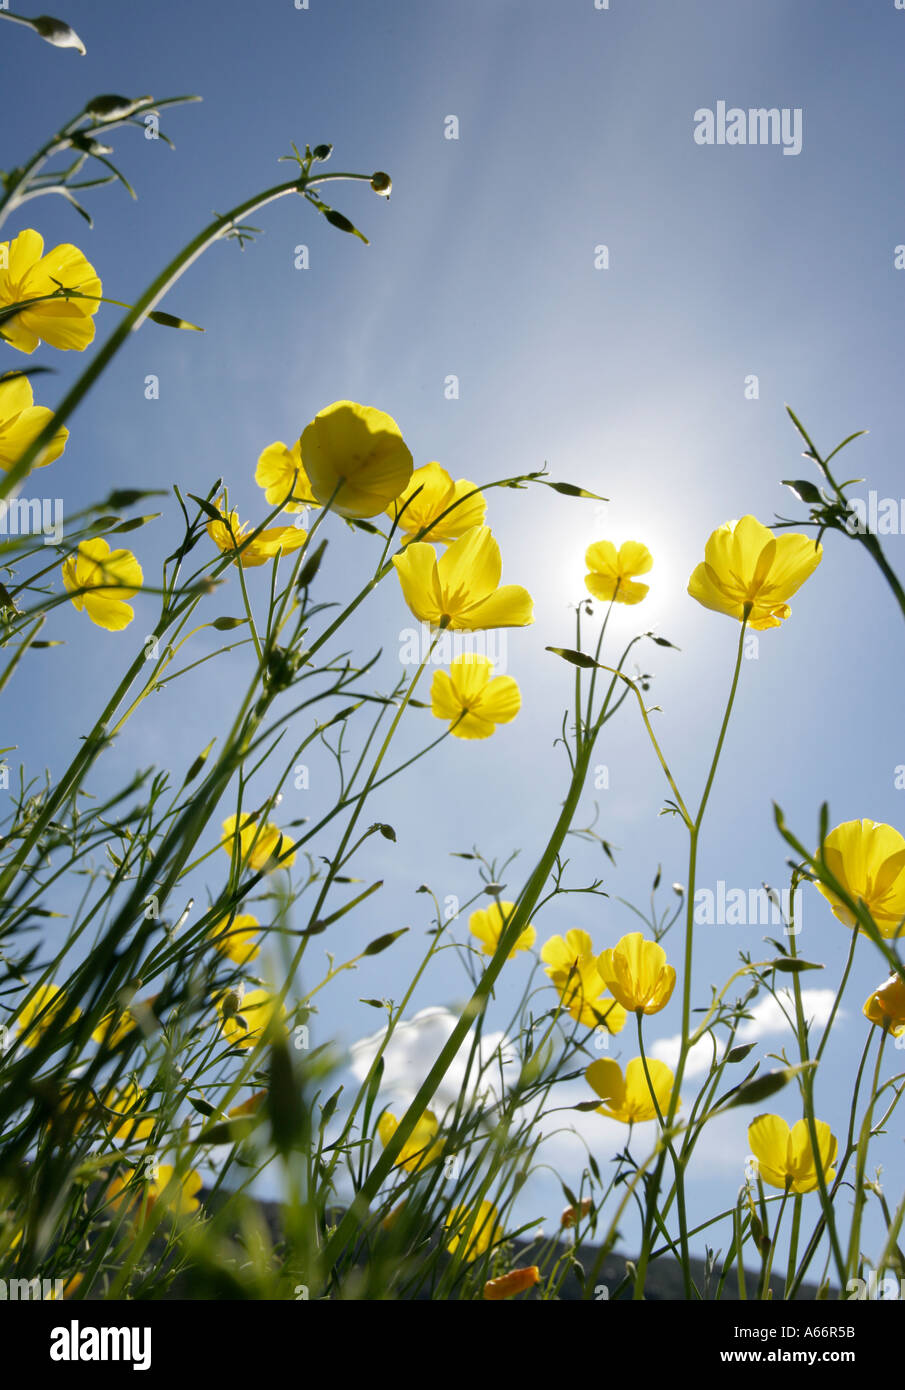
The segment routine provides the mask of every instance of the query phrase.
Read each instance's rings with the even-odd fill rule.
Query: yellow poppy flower
[[[255,871],[270,867],[291,867],[295,861],[295,851],[284,854],[291,840],[283,834],[275,824],[270,822],[261,823],[249,816],[244,818],[242,826],[238,833],[240,845],[240,858],[243,864]],[[221,845],[228,854],[232,854],[234,841],[237,833],[238,816],[232,815],[221,823],[225,835]]]
[[[695,568],[689,581],[688,593],[705,607],[742,621],[746,605],[750,605],[749,626],[761,630],[778,626],[791,612],[787,601],[814,571],[822,558],[822,547],[805,535],[785,532],[775,535],[750,514],[740,520],[728,522],[712,533],[705,547],[705,560]]]
[[[624,1123],[641,1123],[657,1118],[657,1110],[646,1078],[643,1060],[639,1057],[628,1062],[624,1076],[617,1062],[608,1058],[596,1060],[587,1067],[585,1075],[592,1088],[606,1104],[596,1108],[598,1112]],[[674,1080],[673,1073],[665,1063],[656,1059],[649,1059],[648,1064],[652,1086],[661,1114],[665,1117],[669,1109]]]
[[[653,557],[645,545],[636,541],[625,541],[618,550],[611,541],[600,541],[587,548],[585,559],[589,572],[585,578],[586,588],[596,598],[602,600],[612,600],[629,605],[638,604],[649,593],[649,585],[634,582],[636,576],[649,572],[653,565]]]
[[[0,269],[0,310],[34,299],[33,305],[0,323],[0,336],[17,349],[30,355],[41,341],[59,349],[83,350],[94,340],[95,328],[93,320],[102,291],[101,281],[81,251],[72,244],[60,244],[44,255],[44,240],[35,230],[24,230],[11,242],[1,244]],[[54,295],[60,285],[90,297],[40,299],[46,295]]]
[[[869,997],[864,1006],[863,1013],[870,1022],[886,1028],[897,1037],[905,1032],[905,983],[898,974],[892,974],[882,986]]]
[[[641,1010],[646,1014],[654,1014],[663,1009],[669,1001],[675,985],[676,977],[675,969],[667,964],[665,951],[657,942],[645,940],[641,932],[634,932],[623,936],[614,948],[603,951],[597,959],[597,971],[616,1000],[629,1012]]]
[[[321,410],[303,432],[299,442],[301,456],[315,499],[325,506],[339,487],[331,509],[344,517],[365,518],[376,516],[404,491],[412,476],[413,461],[396,422],[385,412],[342,399]]]
[[[905,838],[892,826],[863,819],[842,823],[831,831],[824,842],[823,855],[827,867],[855,901],[863,901],[882,936],[889,938],[894,936],[905,915]],[[846,926],[856,926],[856,919],[846,906],[826,887],[818,882],[817,887],[830,904],[836,918]]]
[[[145,1091],[130,1082],[119,1088],[111,1088],[100,1097],[105,1109],[114,1111],[118,1119],[105,1115],[105,1123],[111,1137],[127,1144],[141,1142],[148,1138],[154,1129],[155,1121],[153,1117],[140,1113],[147,1099]]]
[[[288,554],[301,548],[307,540],[307,532],[302,528],[292,525],[265,528],[246,544],[242,546],[243,539],[254,529],[249,522],[240,522],[237,512],[232,510],[228,517],[220,508],[224,521],[209,521],[205,529],[220,551],[227,554],[235,552],[234,563],[241,563],[244,568],[257,567],[270,561],[279,553]]]
[[[488,657],[467,653],[451,660],[449,674],[439,670],[434,674],[430,690],[432,714],[437,718],[450,721],[450,730],[455,737],[466,739],[482,739],[492,736],[498,724],[510,723],[520,711],[521,701],[519,688],[514,678],[506,676],[492,677],[493,664]]]
[[[219,952],[237,964],[244,965],[259,955],[257,940],[259,923],[257,918],[249,914],[242,914],[234,917],[231,922],[227,916],[219,920],[208,934],[209,939]]]
[[[136,1025],[136,1020],[127,1008],[122,1010],[112,1010],[103,1016],[97,1027],[92,1032],[92,1038],[96,1043],[111,1048],[115,1047]]]
[[[221,1032],[229,1043],[244,1048],[251,1048],[257,1045],[271,1025],[286,1019],[285,1008],[279,1004],[276,996],[266,989],[258,988],[246,991],[242,986],[236,990],[228,990],[217,998],[217,1006],[220,1017]]]
[[[802,1118],[791,1129],[785,1120],[773,1113],[755,1117],[748,1129],[748,1140],[751,1151],[757,1161],[760,1175],[766,1183],[783,1191],[788,1187],[792,1193],[803,1194],[816,1190],[819,1185],[807,1122]],[[831,1181],[836,1176],[832,1167],[837,1155],[837,1141],[826,1122],[816,1121],[819,1154],[826,1181]]]
[[[308,508],[320,506],[313,493],[309,479],[302,463],[299,440],[290,448],[280,440],[268,446],[259,456],[255,473],[255,483],[264,490],[267,503],[272,507],[281,504],[286,512],[300,512]]]
[[[485,1282],[483,1289],[483,1299],[490,1301],[500,1301],[526,1291],[538,1283],[541,1277],[537,1266],[515,1268],[506,1274]]]
[[[120,631],[132,622],[135,613],[127,600],[135,595],[143,583],[142,569],[135,556],[127,549],[110,550],[109,544],[101,537],[80,542],[76,553],[67,557],[62,566],[62,575],[65,587],[72,595],[71,600],[77,611],[85,611],[94,624],[109,631]]]
[[[176,1177],[173,1165],[162,1164],[157,1167],[155,1178],[135,1184],[137,1169],[130,1168],[113,1178],[106,1190],[107,1202],[118,1209],[124,1208],[135,1213],[136,1225],[144,1224],[156,1202],[162,1199],[169,1212],[175,1216],[189,1216],[198,1210],[200,1204],[196,1195],[202,1187],[201,1177],[194,1169]]]
[[[507,926],[515,907],[514,903],[495,900],[488,908],[474,910],[469,917],[469,930],[482,944],[483,953],[490,956],[494,955],[505,927]],[[519,935],[508,956],[509,960],[513,959],[518,952],[528,950],[534,943],[536,936],[534,925],[528,924]]]
[[[533,620],[533,602],[526,589],[516,585],[500,586],[502,564],[499,547],[488,527],[472,527],[450,545],[438,561],[433,546],[423,542],[414,542],[393,558],[405,600],[415,617],[437,627],[444,621],[449,628],[468,630],[529,625]]]
[[[15,464],[52,417],[53,413],[49,408],[35,406],[32,387],[28,377],[20,374],[0,378],[0,469],[8,470]],[[33,467],[46,466],[61,456],[69,435],[68,430],[61,426],[35,460]]]
[[[247,1100],[230,1108],[227,1113],[230,1118],[238,1118],[254,1116],[266,1099],[268,1094],[266,1090],[253,1093]]]
[[[444,1146],[442,1140],[436,1139],[439,1127],[435,1114],[429,1110],[425,1110],[396,1159],[394,1166],[405,1168],[408,1172],[413,1173],[436,1159],[442,1154]],[[379,1119],[377,1129],[381,1143],[385,1149],[398,1127],[398,1119],[391,1113],[387,1111]]]
[[[45,984],[38,987],[16,1015],[22,1042],[31,1047],[35,1046],[46,1032],[61,1030],[77,1020],[81,1012],[77,1007],[67,1006],[65,991],[55,984]]]
[[[541,958],[546,964],[545,972],[560,994],[563,1006],[575,1021],[587,1027],[594,1027],[604,1024],[612,1034],[620,1032],[625,1025],[627,1015],[625,1009],[608,994],[606,986],[597,969],[597,962],[590,935],[579,929],[571,929],[564,938],[558,935],[550,938],[541,949]]]
[[[503,1230],[499,1223],[498,1212],[491,1202],[483,1200],[475,1213],[471,1207],[458,1207],[449,1212],[445,1224],[448,1235],[446,1243],[450,1253],[454,1253],[465,1240],[463,1258],[469,1262],[481,1255],[503,1238]],[[473,1216],[475,1221],[466,1237],[465,1233]]]
[[[406,489],[387,509],[387,515],[392,519],[398,518],[399,529],[409,537],[429,527],[419,539],[426,542],[452,542],[472,527],[483,525],[486,513],[486,500],[471,481],[461,479],[454,482],[448,472],[437,462],[431,462],[415,470]]]

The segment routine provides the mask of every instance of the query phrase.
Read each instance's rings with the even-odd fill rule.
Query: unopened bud
[[[392,189],[392,181],[390,176],[386,173],[382,171],[377,171],[373,175],[370,181],[372,189],[381,196],[389,197]]]
[[[64,22],[51,16],[41,15],[29,21],[30,25],[37,34],[46,41],[61,48],[74,48],[82,55],[86,54],[86,49],[80,38],[70,26]]]
[[[86,107],[86,113],[97,119],[107,121],[124,119],[133,114],[136,109],[151,99],[148,95],[133,99],[117,94],[103,94],[90,101]]]

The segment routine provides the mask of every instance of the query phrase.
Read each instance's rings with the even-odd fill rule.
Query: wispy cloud
[[[778,1000],[769,995],[751,1009],[751,1018],[741,1025],[735,1039],[735,1045],[756,1042],[791,1030],[790,1019],[794,1019],[794,1001],[791,991],[787,989],[778,992]],[[822,1026],[827,1022],[835,996],[833,989],[802,990],[802,1001],[806,1019],[813,1025]],[[685,1068],[686,1078],[701,1075],[709,1069],[715,1046],[708,1035],[691,1049]],[[678,1060],[681,1038],[679,1034],[654,1043],[651,1049],[653,1055],[674,1068]],[[717,1044],[717,1055],[720,1055],[721,1045]]]

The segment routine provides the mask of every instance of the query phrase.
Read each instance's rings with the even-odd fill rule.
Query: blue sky
[[[508,668],[523,688],[520,720],[484,745],[450,742],[371,808],[397,828],[397,845],[369,842],[357,873],[386,880],[378,906],[349,918],[337,954],[404,924],[414,928],[407,941],[334,987],[316,1026],[349,1042],[373,1030],[377,1016],[358,996],[398,995],[428,923],[418,883],[466,898],[474,886],[466,863],[448,854],[477,844],[490,858],[521,847],[525,866],[544,843],[567,781],[562,750],[553,747],[572,677],[543,647],[570,644],[586,545],[601,538],[644,540],[655,556],[649,599],[613,619],[617,638],[653,626],[682,649],[645,648],[659,735],[687,800],[701,789],[729,684],[737,629],[689,600],[684,587],[712,528],[748,511],[767,521],[796,505],[778,480],[808,474],[782,404],[788,400],[825,448],[859,427],[871,434],[851,448],[847,475],[865,474],[881,498],[900,493],[902,277],[893,250],[905,237],[899,144],[904,112],[898,49],[905,17],[893,4],[664,3],[519,0],[445,5],[291,2],[134,6],[60,0],[89,54],[61,53],[6,25],[4,164],[17,162],[96,93],[201,94],[204,102],[164,117],[176,151],[123,130],[115,147],[140,201],[110,187],[94,194],[92,232],[60,200],[30,203],[10,226],[82,246],[113,297],[129,301],[207,218],[286,176],[289,141],[334,143],[333,168],[390,171],[395,185],[388,205],[362,185],[345,185],[334,201],[369,235],[370,247],[334,231],[293,198],[252,219],[264,232],[249,249],[218,245],[180,282],[165,306],[206,328],[203,337],[144,327],[71,422],[72,440],[47,483],[72,512],[116,484],[205,489],[223,475],[243,515],[263,515],[252,471],[259,451],[276,438],[291,442],[320,407],[340,397],[375,405],[396,417],[418,464],[437,458],[453,475],[480,480],[541,467],[612,499],[606,505],[568,500],[545,489],[491,494],[490,521],[504,551],[504,581],[524,583],[536,598],[536,625],[508,635]],[[901,733],[901,615],[857,548],[834,537],[782,630],[764,634],[744,676],[705,831],[699,886],[782,884],[785,848],[771,824],[774,798],[805,841],[814,839],[819,802],[830,800],[832,824],[861,815],[905,826],[894,770],[905,758]],[[617,897],[643,902],[659,862],[666,882],[686,880],[682,827],[657,815],[665,792],[640,723],[628,705],[599,748],[610,789],[586,796],[582,818],[600,801],[599,831],[616,847],[617,869],[575,841],[575,880],[604,872],[611,899],[566,898],[539,922],[539,937],[582,925],[602,948],[635,924]],[[138,598],[136,623],[121,637],[97,630],[69,608],[48,625],[67,645],[37,654],[7,693],[4,735],[32,775],[60,770],[153,621],[153,603]],[[136,763],[182,769],[225,723],[244,667],[239,660],[207,679],[157,697],[131,723],[94,783],[113,786]],[[777,146],[702,147],[693,140],[695,110],[726,105],[802,109],[802,153],[788,158]],[[867,943],[861,943],[843,1018],[817,1088],[821,1111],[838,1132],[864,1036],[859,1004],[885,973]],[[747,1150],[742,1121],[715,1139],[690,1193],[691,1220],[735,1198]],[[352,630],[362,647],[384,649],[377,685],[397,679],[400,632],[412,623],[391,580]],[[738,949],[760,952],[760,928],[702,927],[694,986],[698,1003],[733,971]],[[806,896],[801,952],[828,965],[817,988],[835,983],[849,940],[816,893]],[[351,594],[357,553],[373,543],[335,527],[324,583],[338,598]],[[313,760],[309,792],[287,791],[284,819],[316,812],[333,793],[328,765]],[[153,575],[177,524],[169,501],[163,519],[132,537],[146,574]],[[444,969],[427,976],[412,1006],[455,1005],[467,985]],[[59,369],[39,399],[51,401],[83,363],[47,348],[33,358]],[[881,1152],[891,1195],[903,1177],[899,1118]],[[413,750],[436,732],[423,712],[399,744]],[[663,1040],[678,1031],[678,999],[649,1032]],[[555,1216],[558,1190],[542,1182],[533,1210]],[[99,342],[114,326],[116,309],[98,314]],[[144,399],[146,375],[160,378],[159,400]],[[294,269],[297,245],[309,247],[309,270]],[[892,535],[887,552],[901,569],[902,538]],[[459,140],[443,138],[447,116],[458,117]],[[522,987],[521,960],[500,993]],[[744,397],[749,374],[759,377],[759,399]],[[449,374],[459,377],[459,399],[443,394]],[[609,269],[594,269],[598,246],[608,247]],[[791,1088],[776,1107],[796,1119]]]

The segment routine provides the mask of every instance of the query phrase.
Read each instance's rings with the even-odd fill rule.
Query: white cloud
[[[752,1017],[741,1024],[736,1036],[735,1045],[755,1042],[790,1031],[789,1017],[794,1019],[794,999],[790,989],[779,991],[785,1009],[771,996],[765,997],[750,1010]],[[827,1022],[836,993],[829,988],[802,990],[802,1003],[806,1019],[813,1025],[822,1026]],[[705,1073],[709,1068],[713,1054],[713,1045],[706,1035],[692,1049],[686,1062],[685,1075],[690,1078]],[[653,1043],[651,1053],[674,1069],[678,1059],[681,1040],[680,1034]]]
[[[381,1092],[388,1103],[404,1107],[411,1102],[458,1021],[458,1015],[446,1007],[432,1006],[419,1011],[411,1019],[398,1023],[383,1054],[384,1064]],[[438,1114],[455,1105],[466,1086],[466,1076],[475,1033],[471,1029],[439,1086],[431,1105]],[[513,1061],[514,1053],[502,1032],[484,1034],[467,1078],[467,1095],[473,1099],[476,1091],[476,1079],[481,1063],[487,1064],[501,1045],[507,1062]],[[350,1068],[359,1081],[364,1080],[387,1030],[381,1030],[352,1044]],[[500,1066],[494,1061],[480,1077],[479,1091],[498,1098],[501,1090]]]

